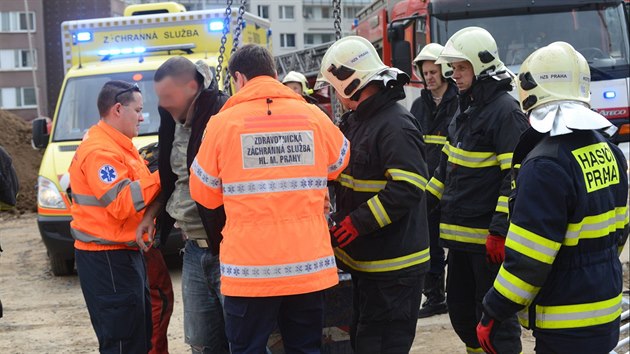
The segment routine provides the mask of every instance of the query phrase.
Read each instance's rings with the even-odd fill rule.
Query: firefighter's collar
[[[548,133],[552,136],[568,134],[575,130],[597,130],[611,127],[612,125],[607,119],[598,113],[593,111],[585,104],[581,102],[564,100],[566,101],[557,101],[543,105],[532,110],[529,116],[529,120],[532,128],[541,133]]]

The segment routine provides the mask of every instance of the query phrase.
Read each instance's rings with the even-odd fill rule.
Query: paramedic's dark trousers
[[[144,260],[140,251],[126,250],[100,251],[89,251],[75,250],[77,269],[81,286],[90,316],[91,321],[99,342],[99,352],[104,353],[147,353],[151,346],[151,307]]]
[[[317,292],[295,295],[264,297],[243,297],[225,296],[224,305],[226,332],[232,354],[261,354],[265,353],[268,338],[277,325],[282,336],[285,353],[290,354],[302,353],[307,354],[317,354],[321,353],[323,322],[323,290]]]
[[[368,354],[408,354],[415,336],[424,278],[424,273],[415,272],[402,275],[393,275],[377,277],[366,276],[365,273],[352,273],[353,289],[353,316],[350,335],[353,349],[355,353]]]
[[[459,338],[464,342],[469,353],[477,352],[480,348],[476,333],[476,327],[481,317],[483,297],[491,287],[501,265],[487,263],[485,254],[454,250],[450,249],[448,254],[447,301],[451,323]],[[520,339],[521,331],[516,315],[502,322],[496,333],[493,342],[498,354],[516,354],[521,353],[521,343]]]

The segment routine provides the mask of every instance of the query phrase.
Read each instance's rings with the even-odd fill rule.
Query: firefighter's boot
[[[428,273],[425,278],[425,281],[423,293],[427,299],[422,305],[422,307],[419,311],[418,318],[425,318],[440,314],[443,314],[448,312],[445,296],[445,282],[444,273],[436,274],[432,273]]]

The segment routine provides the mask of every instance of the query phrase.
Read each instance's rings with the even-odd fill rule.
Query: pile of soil
[[[33,149],[31,145],[31,124],[25,121],[21,118],[9,112],[0,110],[0,143],[12,157],[14,167],[17,173],[18,179],[20,184],[20,188],[17,200],[17,206],[15,212],[22,214],[26,212],[37,212],[37,178],[43,152]]]

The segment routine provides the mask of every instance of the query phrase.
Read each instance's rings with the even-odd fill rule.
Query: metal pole
[[[29,50],[31,57],[32,64],[31,66],[31,70],[33,78],[33,82],[35,93],[35,97],[37,109],[37,117],[42,117],[41,110],[39,103],[39,90],[36,72],[37,65],[37,61],[35,53],[33,48],[32,37],[32,30],[34,26],[30,18],[31,18],[29,14],[28,0],[24,0],[24,5],[26,14],[27,28],[27,34],[29,46]]]

